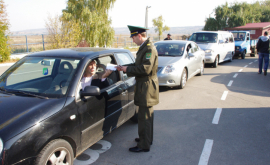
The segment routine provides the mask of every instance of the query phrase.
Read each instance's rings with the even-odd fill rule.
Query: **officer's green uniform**
[[[134,101],[135,105],[139,106],[138,119],[138,130],[140,141],[137,146],[142,149],[149,149],[151,144],[153,140],[153,106],[159,103],[159,85],[157,76],[158,62],[158,54],[156,49],[149,37],[140,47],[136,55],[136,60],[134,64],[128,66],[126,72],[128,77],[135,76],[136,81]],[[132,36],[145,31],[147,29],[140,27],[128,26],[131,32],[131,36]]]

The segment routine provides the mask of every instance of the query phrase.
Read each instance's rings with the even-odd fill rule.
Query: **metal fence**
[[[41,51],[46,50],[49,48],[48,35],[44,34],[40,34],[38,35],[11,35],[8,37],[12,40],[10,40],[10,44],[12,49],[12,54],[21,53],[25,53]],[[114,41],[111,47],[114,48],[122,48],[133,47],[137,46],[129,36],[130,35],[116,35],[114,39]],[[150,34],[148,35],[154,42],[159,41],[159,37],[155,34],[155,35]],[[172,39],[178,40],[182,39],[182,35],[176,35],[172,36]],[[165,35],[164,34],[161,38],[162,41],[167,36]]]

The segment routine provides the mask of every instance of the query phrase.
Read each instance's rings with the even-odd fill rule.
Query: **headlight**
[[[164,69],[164,73],[168,73],[167,74],[172,72],[176,69],[175,68],[173,65],[169,65],[165,67],[167,68]]]
[[[239,50],[240,48],[240,46],[237,46],[236,49]]]
[[[3,147],[3,143],[0,137],[0,155],[2,153]]]
[[[214,50],[209,49],[204,51],[206,52],[204,53],[210,53],[214,52]]]

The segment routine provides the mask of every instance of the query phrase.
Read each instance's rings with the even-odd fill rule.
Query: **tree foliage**
[[[249,4],[245,2],[240,3],[236,2],[233,3],[229,6],[227,2],[223,5],[219,6],[214,10],[215,12],[215,18],[207,18],[205,22],[204,30],[222,30],[227,27],[232,27],[243,26],[248,23],[265,22],[270,22],[270,0],[267,0],[263,1],[258,1],[252,4]]]
[[[62,11],[63,13],[63,19],[67,21],[71,21],[72,20],[79,24],[82,31],[80,38],[83,42],[84,39],[91,47],[98,45],[99,46],[103,46],[107,45],[108,46],[112,45],[114,38],[114,31],[112,27],[111,26],[111,19],[109,19],[108,14],[109,9],[110,9],[116,0],[68,0],[68,3],[66,9]]]
[[[9,60],[9,58],[11,51],[10,45],[8,44],[9,38],[5,35],[8,33],[9,27],[9,22],[7,18],[6,7],[3,0],[0,0],[0,62],[3,62]]]
[[[55,17],[48,16],[48,18],[46,22],[45,23],[48,33],[49,33],[48,38],[49,44],[50,42],[49,49],[68,48],[76,47],[78,44],[80,40],[81,30],[79,24],[72,20],[70,21],[64,21],[60,16],[56,15]]]
[[[166,21],[162,18],[162,15],[160,15],[160,16],[152,20],[154,27],[156,27],[155,30],[156,33],[157,31],[159,35],[159,39],[160,41],[160,36],[162,36],[162,33],[165,31],[169,31],[170,29],[169,27],[165,25],[163,27],[163,23]]]

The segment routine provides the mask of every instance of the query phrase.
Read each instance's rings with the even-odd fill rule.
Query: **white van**
[[[232,61],[234,53],[235,46],[233,34],[231,32],[225,31],[199,31],[201,32],[197,32],[193,33],[189,39],[191,41],[193,41],[197,43],[199,47],[205,51],[205,63],[209,63],[213,64],[214,67],[217,67],[218,63],[225,61]]]

